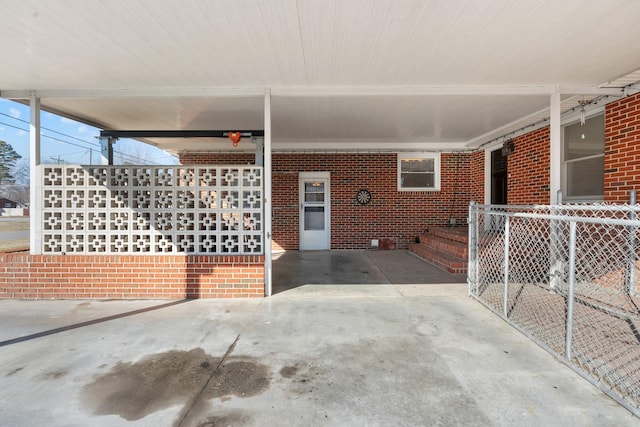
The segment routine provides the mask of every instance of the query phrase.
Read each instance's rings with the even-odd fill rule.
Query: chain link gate
[[[640,239],[640,206],[599,204],[544,206],[479,205],[471,202],[469,217],[469,294],[635,414],[640,417],[640,296],[638,292],[640,276],[640,255],[638,251]]]

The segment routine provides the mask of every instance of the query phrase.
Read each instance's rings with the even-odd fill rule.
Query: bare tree
[[[29,186],[30,182],[30,166],[28,160],[24,159],[20,159],[15,165],[12,171],[12,175],[16,184],[25,186]]]
[[[136,141],[131,141],[124,140],[118,141],[118,145],[114,147],[114,163],[119,164],[136,164],[140,165],[151,164],[158,164],[157,159],[164,155],[168,156],[165,152],[153,146]]]

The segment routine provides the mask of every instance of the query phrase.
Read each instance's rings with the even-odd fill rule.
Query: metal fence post
[[[568,361],[571,361],[572,353],[572,338],[573,316],[575,271],[576,239],[576,229],[577,223],[571,220],[570,225],[569,257],[569,270],[568,285],[566,323],[566,331],[565,354]]]
[[[557,220],[550,220],[550,281],[549,281],[551,290],[559,290],[562,279],[564,267],[560,249],[561,227],[561,221]],[[557,196],[558,205],[556,207],[552,207],[551,214],[554,215],[558,215],[559,211],[558,207],[562,202],[562,191],[558,189]]]
[[[477,261],[477,244],[476,235],[477,221],[476,202],[471,201],[469,206],[468,229],[468,254],[469,258],[468,263],[468,272],[467,276],[468,284],[468,295],[471,296],[473,288],[477,288],[477,273],[476,269]]]
[[[626,281],[625,286],[625,291],[627,295],[636,296],[637,291],[636,286],[636,239],[637,227],[632,225],[628,226],[628,259],[625,277]],[[629,219],[635,221],[637,216],[634,209],[637,202],[636,194],[636,190],[630,190],[630,202]]]
[[[506,215],[505,219],[504,236],[505,242],[504,249],[505,247],[504,264],[504,284],[503,307],[503,312],[505,319],[508,318],[508,296],[509,274],[509,247],[510,225],[510,216]]]

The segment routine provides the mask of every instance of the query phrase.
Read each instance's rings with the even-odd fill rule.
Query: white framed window
[[[563,126],[563,199],[570,202],[591,201],[599,201],[604,199],[604,159],[605,137],[605,125],[604,114],[600,113],[586,119],[583,126],[580,121]]]
[[[402,153],[398,155],[397,169],[398,181],[398,191],[440,191],[440,153]]]

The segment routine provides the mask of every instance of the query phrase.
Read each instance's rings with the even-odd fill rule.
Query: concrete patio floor
[[[291,251],[277,253],[273,254],[273,294],[275,294],[309,284],[334,284],[338,285],[351,284],[427,284],[466,283],[466,277],[461,275],[452,275],[426,262],[404,250],[392,251],[309,251],[305,252]]]
[[[0,301],[0,425],[15,426],[266,426],[556,426],[638,426],[638,419],[469,297],[464,284],[336,284],[301,284],[267,299],[239,300],[148,301]],[[369,275],[385,262],[368,253],[375,262],[366,267]],[[392,274],[380,267],[388,282]]]

